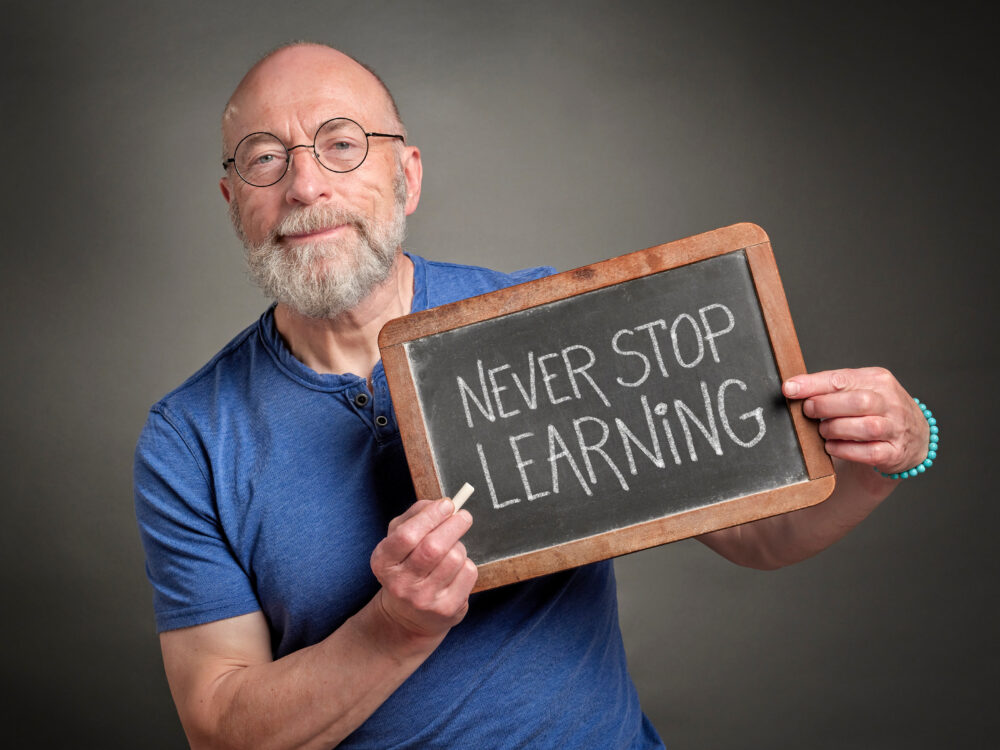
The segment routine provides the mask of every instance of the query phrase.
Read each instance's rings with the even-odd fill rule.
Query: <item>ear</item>
[[[416,209],[420,198],[422,179],[422,161],[419,149],[411,146],[406,146],[402,160],[403,169],[407,190],[407,198],[405,206],[405,214],[409,217]]]
[[[229,184],[227,176],[220,179],[219,186],[222,194],[227,204],[231,201],[232,197]]]

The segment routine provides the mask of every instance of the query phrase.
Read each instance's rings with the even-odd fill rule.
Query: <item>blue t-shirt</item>
[[[158,630],[166,631],[259,611],[268,619],[275,659],[323,639],[372,599],[379,586],[369,566],[370,553],[386,533],[388,523],[415,500],[381,361],[374,368],[370,392],[362,375],[318,374],[293,357],[276,329],[271,308],[180,387],[153,406],[137,447],[135,465],[136,512],[146,555]],[[374,748],[503,747],[646,748],[663,746],[641,711],[628,671],[619,626],[612,564],[604,562],[471,596],[469,613],[418,670],[341,746]],[[414,312],[547,275],[552,269],[539,268],[508,274],[480,268],[433,262],[411,255],[414,266]]]

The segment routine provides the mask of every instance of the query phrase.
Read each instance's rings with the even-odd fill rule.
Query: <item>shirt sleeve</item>
[[[153,600],[158,632],[219,620],[259,610],[260,606],[247,574],[234,556],[214,510],[215,505],[208,468],[163,411],[153,408],[137,444],[134,467],[134,483],[136,516],[146,555],[146,571],[153,588]]]

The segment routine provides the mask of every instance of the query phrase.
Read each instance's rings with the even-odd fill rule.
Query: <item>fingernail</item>
[[[454,505],[451,499],[447,498],[443,498],[440,502],[440,510],[443,515],[448,516],[454,514],[455,510]]]
[[[793,381],[787,381],[784,387],[786,396],[792,397],[796,396],[800,391],[800,386],[797,382]]]

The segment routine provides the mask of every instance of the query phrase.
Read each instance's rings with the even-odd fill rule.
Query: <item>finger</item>
[[[463,510],[456,513],[425,535],[401,564],[409,574],[417,578],[426,578],[445,558],[460,539],[472,525],[472,515],[467,511]]]
[[[440,589],[445,589],[449,587],[464,566],[467,559],[467,552],[463,542],[457,541],[438,564],[428,574],[424,580],[428,585]]]
[[[466,558],[462,566],[446,590],[447,595],[453,597],[457,601],[465,602],[461,612],[462,617],[468,606],[468,598],[478,578],[478,570],[476,566],[470,559]]]
[[[881,441],[871,441],[865,442],[845,440],[827,440],[825,444],[826,451],[830,456],[857,463],[875,467],[887,472],[897,471],[903,468],[899,463],[899,452],[890,443]]]
[[[469,607],[469,597],[478,577],[478,570],[471,560],[466,558],[447,587],[437,590],[431,599],[425,603],[425,611],[432,612],[438,617],[444,619],[448,627],[452,627],[464,619]]]
[[[857,417],[871,415],[884,415],[886,406],[884,397],[878,392],[867,389],[862,389],[809,397],[803,403],[803,412],[807,417],[819,419],[828,419],[840,417]]]
[[[398,564],[405,560],[430,532],[454,516],[454,507],[450,499],[445,498],[430,503],[419,510],[411,517],[397,525],[376,548],[373,557],[377,557],[379,563],[389,566]]]
[[[891,373],[880,367],[853,369],[838,369],[794,376],[783,383],[782,392],[788,398],[801,399],[860,388],[872,388],[877,383],[884,383],[892,378]]]
[[[390,521],[388,528],[388,533],[392,533],[399,525],[413,517],[433,503],[435,501],[427,500],[417,500],[404,512]]]
[[[821,436],[828,440],[844,440],[864,442],[873,441],[889,441],[895,437],[895,433],[889,420],[879,416],[864,416],[862,417],[844,417],[828,419],[821,422],[818,428]]]

